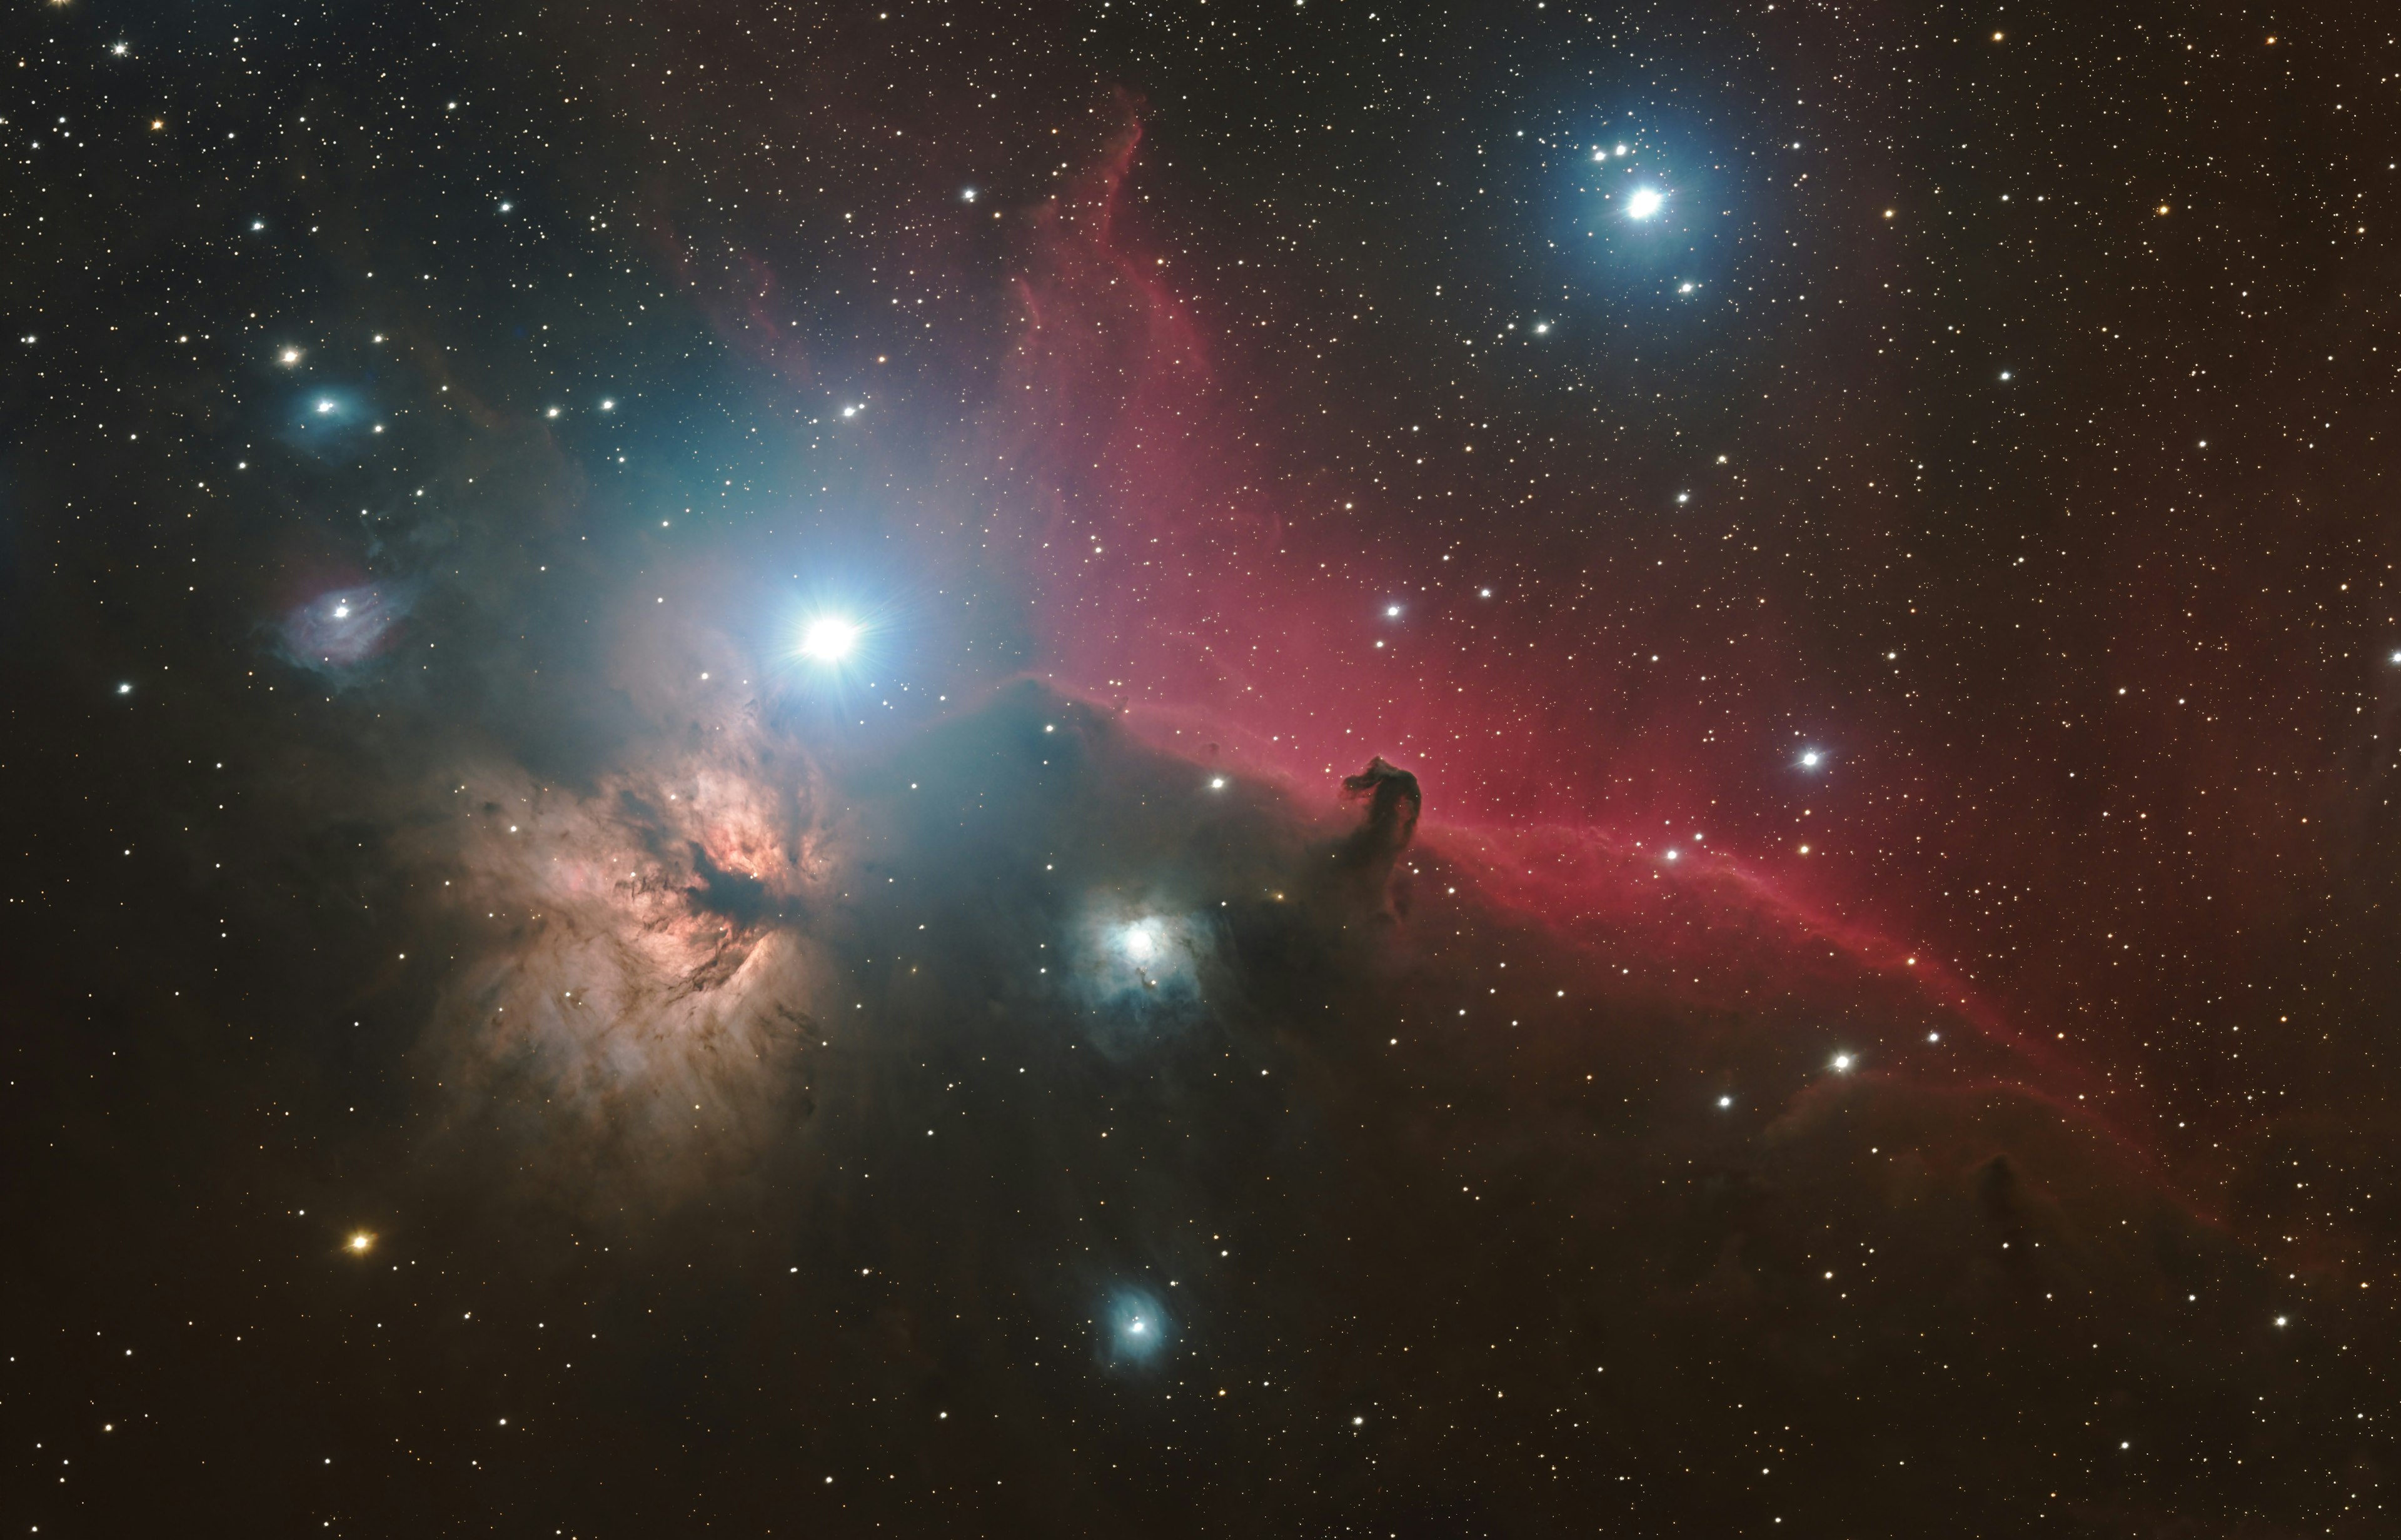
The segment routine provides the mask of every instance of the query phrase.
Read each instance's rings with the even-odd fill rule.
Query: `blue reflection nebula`
[[[287,446],[316,458],[348,460],[364,452],[381,438],[382,431],[370,402],[359,392],[338,387],[327,386],[310,390],[287,401],[278,436]]]
[[[1543,308],[1556,311],[1544,321],[1572,320],[1555,309],[1579,306],[1677,303],[1681,317],[1706,304],[1734,251],[1733,227],[1722,222],[1742,218],[1746,191],[1719,124],[1653,105],[1588,129],[1576,153],[1544,166],[1552,209],[1543,223],[1549,239],[1544,250],[1557,253],[1558,287],[1546,290]],[[1775,170],[1789,176],[1790,151]],[[1747,170],[1756,164],[1747,154],[1740,162]],[[1643,326],[1638,310],[1632,318],[1639,333]]]
[[[1139,1051],[1200,1020],[1205,1010],[1204,981],[1219,943],[1214,920],[1202,914],[1183,912],[1168,903],[1141,904],[1110,893],[1091,900],[1063,957],[1067,965],[1063,982],[1079,997],[1088,1034],[1096,1046],[1114,1055]]]
[[[1113,1292],[1106,1299],[1100,1324],[1102,1330],[1100,1349],[1104,1361],[1114,1366],[1135,1367],[1153,1361],[1168,1348],[1175,1333],[1175,1323],[1156,1295],[1139,1287],[1127,1286]]]
[[[329,591],[299,606],[286,615],[281,629],[284,652],[291,661],[325,674],[350,669],[381,653],[394,639],[396,629],[410,607],[411,595],[407,587],[379,584]]]

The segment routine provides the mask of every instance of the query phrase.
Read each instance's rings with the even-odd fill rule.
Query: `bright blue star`
[[[1107,1300],[1101,1322],[1103,1337],[1100,1346],[1104,1362],[1130,1367],[1148,1362],[1165,1351],[1175,1333],[1175,1324],[1156,1296],[1142,1288],[1130,1286],[1114,1292]]]
[[[820,663],[837,663],[849,654],[858,643],[862,629],[857,624],[838,616],[825,615],[812,620],[804,628],[800,645],[802,654]]]

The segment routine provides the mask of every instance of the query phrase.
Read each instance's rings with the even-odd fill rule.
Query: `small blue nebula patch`
[[[1176,1333],[1176,1323],[1155,1294],[1135,1286],[1118,1288],[1106,1296],[1099,1324],[1101,1330],[1100,1352],[1104,1364],[1131,1368],[1152,1362],[1167,1351]]]
[[[382,652],[392,642],[410,606],[411,595],[388,585],[370,585],[329,591],[302,603],[286,614],[279,630],[282,648],[291,661],[323,673],[337,673],[356,667]]]
[[[1204,1007],[1204,976],[1218,950],[1217,930],[1209,917],[1182,912],[1172,906],[1132,904],[1112,896],[1091,904],[1068,955],[1067,982],[1079,997],[1095,1042],[1109,1052],[1132,1051],[1174,1028],[1198,1019]]]
[[[381,433],[373,406],[359,393],[338,388],[327,388],[309,392],[294,398],[286,405],[278,435],[285,445],[321,459],[350,459],[362,451]]]

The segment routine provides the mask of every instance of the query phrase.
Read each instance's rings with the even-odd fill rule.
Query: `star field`
[[[0,442],[0,781],[18,814],[0,880],[3,1520],[46,1536],[188,1525],[324,1533],[2308,1534],[2384,1533],[2395,1348],[2394,743],[2401,684],[2393,460],[2401,34],[2368,12],[2156,7],[1238,3],[161,7],[65,0],[21,7],[0,63],[7,435]]]

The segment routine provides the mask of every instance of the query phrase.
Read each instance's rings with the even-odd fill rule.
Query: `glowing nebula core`
[[[1176,1335],[1177,1324],[1156,1291],[1140,1286],[1126,1286],[1111,1290],[1105,1298],[1099,1322],[1098,1348],[1103,1363],[1116,1368],[1139,1368],[1154,1363],[1168,1352]]]
[[[1095,898],[1089,905],[1066,961],[1068,984],[1097,1044],[1112,1050],[1125,1048],[1192,1018],[1202,1003],[1203,980],[1214,958],[1215,940],[1206,916],[1177,912],[1170,905],[1132,903],[1109,894]]]
[[[405,585],[371,584],[322,592],[287,612],[280,630],[284,653],[296,664],[323,672],[337,673],[351,670],[391,648],[410,608],[413,594]]]

